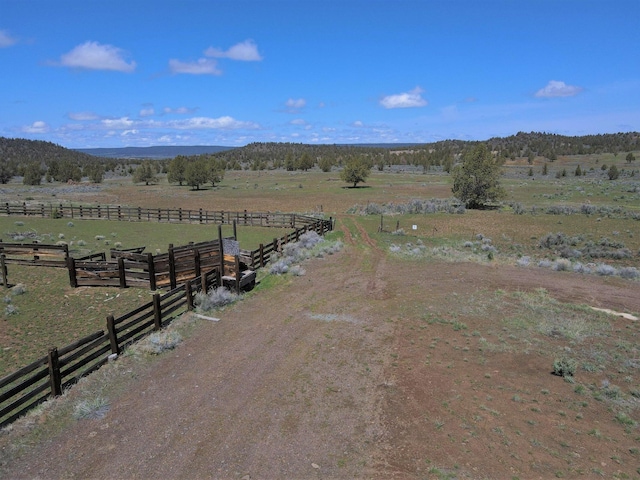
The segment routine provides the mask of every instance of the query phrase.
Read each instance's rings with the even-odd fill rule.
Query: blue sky
[[[320,0],[207,1],[203,0],[0,0],[0,136],[50,141],[71,148],[167,145],[216,145],[239,146],[256,141],[311,143],[369,143],[430,142],[446,139],[480,140],[527,131],[543,131],[567,135],[640,131],[640,0]]]

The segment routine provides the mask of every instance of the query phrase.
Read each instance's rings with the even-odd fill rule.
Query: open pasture
[[[347,247],[346,252],[313,263],[306,277],[268,281],[239,306],[228,309],[214,332],[208,323],[194,327],[197,333],[172,359],[160,362],[167,391],[154,393],[154,374],[133,381],[125,400],[126,409],[118,408],[118,386],[113,389],[114,414],[108,421],[136,425],[147,439],[158,435],[174,417],[171,408],[191,408],[192,435],[201,440],[199,451],[183,469],[184,476],[199,476],[198,466],[218,462],[220,475],[249,472],[258,477],[273,474],[277,458],[287,458],[290,476],[309,477],[309,457],[329,479],[396,475],[406,478],[636,478],[640,446],[640,409],[639,322],[590,310],[592,306],[639,315],[638,280],[537,267],[538,260],[557,261],[561,248],[550,244],[549,235],[566,237],[573,249],[585,249],[589,245],[631,252],[622,258],[564,259],[573,262],[605,262],[617,268],[638,268],[640,250],[640,221],[633,217],[640,203],[637,177],[625,176],[613,183],[595,171],[583,177],[509,175],[502,180],[509,194],[501,208],[455,213],[350,214],[354,206],[405,204],[414,199],[450,198],[450,177],[437,173],[373,172],[363,188],[347,189],[334,172],[230,171],[219,187],[196,191],[159,181],[159,185],[135,186],[122,179],[105,182],[97,195],[113,204],[226,210],[320,212],[337,219],[337,228]],[[98,249],[119,240],[123,248],[136,246],[143,237],[148,248],[161,249],[184,238],[195,242],[204,226],[86,222],[87,248]],[[76,294],[102,323],[106,305],[148,297],[148,291],[88,289],[72,291],[59,279],[59,293],[70,298]],[[51,235],[80,240],[81,223],[53,220],[37,228]],[[140,458],[134,447],[114,457],[113,472],[124,464],[148,472],[161,467]],[[230,442],[235,453],[245,450],[247,438],[258,440],[260,453],[249,459],[239,453],[230,459],[215,448],[220,441]],[[160,407],[159,419],[139,421],[134,412],[152,402]],[[238,229],[241,245],[278,236],[273,230],[249,235]],[[69,430],[69,445],[78,450],[85,431],[79,422]],[[185,362],[203,367],[206,379],[171,368]],[[33,272],[28,293],[14,299],[17,305],[40,288],[43,276]],[[24,221],[24,229],[37,219],[0,218],[3,232],[16,229],[15,221]],[[88,471],[79,455],[56,471]],[[221,401],[214,411],[202,413],[196,407],[212,396]],[[303,449],[313,443],[312,457],[283,450],[294,444]],[[179,448],[151,452],[169,463]],[[82,202],[82,195],[56,194],[56,201]],[[25,318],[22,312],[2,323],[14,327]],[[561,158],[549,167],[568,166],[575,160]],[[96,452],[111,440],[98,434]],[[165,394],[189,390],[188,400]],[[580,213],[582,204],[600,209],[593,213]],[[1,341],[12,341],[12,330],[6,329]],[[323,442],[315,443],[302,432],[311,432]],[[25,348],[30,342],[23,340],[14,351]],[[137,388],[150,393],[138,399]],[[532,259],[529,265],[519,263],[524,256]],[[601,161],[590,157],[594,167]]]

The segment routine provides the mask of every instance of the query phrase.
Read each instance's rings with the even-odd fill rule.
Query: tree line
[[[480,144],[485,144],[502,163],[508,159],[527,158],[532,165],[534,158],[542,156],[552,163],[560,155],[619,153],[628,152],[625,158],[629,162],[636,160],[632,152],[640,149],[638,132],[573,137],[537,132],[526,133],[520,132],[510,137],[492,138],[484,142],[456,140],[446,140],[432,143],[409,145],[314,145],[291,143],[257,142],[241,147],[210,154],[194,155],[179,155],[171,159],[155,160],[121,159],[98,157],[59,146],[50,142],[0,138],[0,183],[6,183],[16,176],[23,177],[24,184],[38,184],[42,182],[79,182],[83,177],[97,183],[102,181],[106,173],[112,172],[116,175],[130,175],[136,183],[155,183],[159,174],[166,173],[170,182],[198,189],[209,183],[214,186],[222,180],[226,170],[257,170],[278,169],[306,171],[316,167],[327,173],[335,168],[344,170],[347,165],[364,165],[381,171],[394,165],[410,165],[426,171],[442,171],[450,173],[454,165]]]

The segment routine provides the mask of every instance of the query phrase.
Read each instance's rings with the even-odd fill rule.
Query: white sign
[[[412,230],[417,230],[417,225],[413,224],[415,225],[412,225]]]

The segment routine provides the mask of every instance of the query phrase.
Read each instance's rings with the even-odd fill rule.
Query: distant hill
[[[0,137],[0,159],[11,162],[22,163],[33,161],[46,162],[54,160],[60,161],[65,160],[71,161],[77,163],[84,163],[97,160],[83,152],[68,149],[52,142]]]
[[[235,147],[215,146],[153,146],[149,147],[134,147],[112,148],[102,148],[76,149],[76,151],[99,157],[129,159],[168,159],[173,158],[179,155],[189,156],[215,153],[232,149]]]

